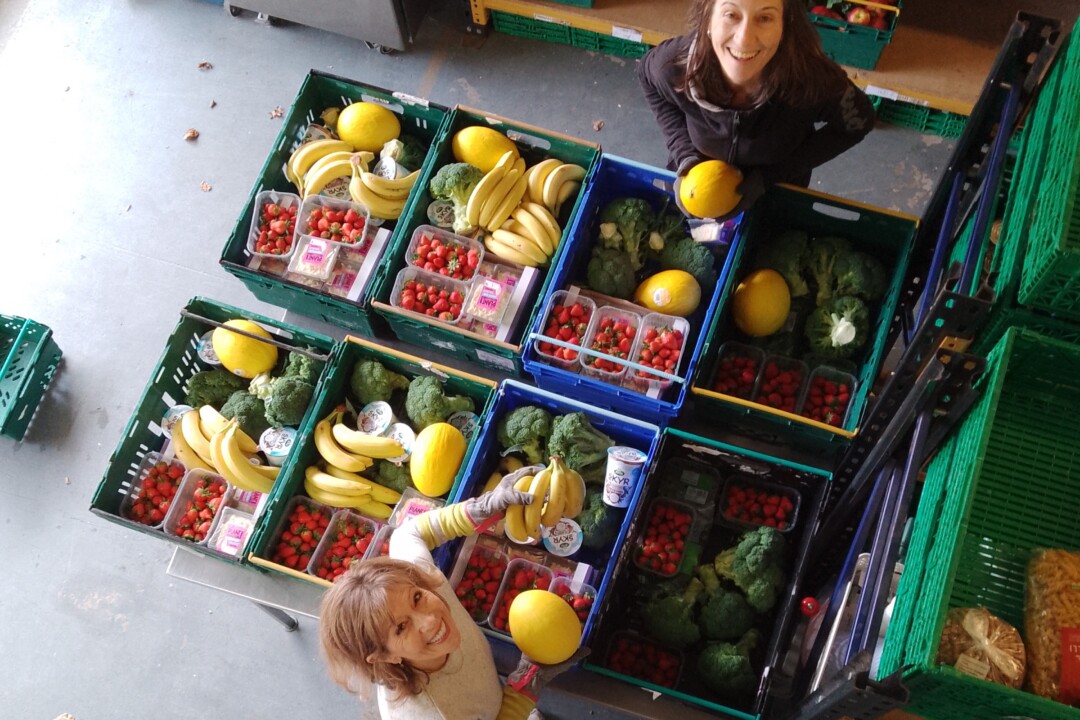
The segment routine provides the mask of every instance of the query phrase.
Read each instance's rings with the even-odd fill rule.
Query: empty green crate
[[[516,36],[551,42],[558,42],[571,45],[571,31],[568,25],[540,20],[498,11],[492,11],[491,15],[494,29],[499,32]]]
[[[53,338],[49,327],[31,320],[12,316],[0,315],[0,434],[21,441],[58,367],[62,353]]]
[[[649,46],[643,43],[615,37],[611,35],[575,28],[571,28],[571,41],[574,46],[589,50],[627,57],[636,58],[642,57],[648,51]]]
[[[986,372],[977,386],[983,394],[955,434],[930,463],[882,655],[879,678],[902,669],[912,698],[905,710],[928,717],[973,720],[1011,716],[1056,720],[1080,720],[1080,710],[969,676],[936,662],[939,640],[948,608],[982,606],[1023,632],[1024,590],[1027,565],[1035,548],[1080,549],[1080,451],[1075,440],[1080,434],[1080,417],[1074,412],[1080,401],[1080,346],[1012,327],[989,355]]]
[[[915,104],[875,96],[873,100],[879,120],[886,123],[915,130],[927,134],[951,138],[956,138],[961,135],[966,124],[967,117],[949,112]]]

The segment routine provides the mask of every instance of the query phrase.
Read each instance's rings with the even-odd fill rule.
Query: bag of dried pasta
[[[1024,644],[1017,630],[984,608],[953,608],[948,611],[939,646],[937,662],[952,666],[967,674],[999,684],[1018,689],[1024,680],[1026,658]]]
[[[1028,567],[1025,606],[1025,634],[1027,642],[1029,667],[1027,689],[1038,695],[1071,705],[1080,706],[1080,553],[1050,549],[1036,551]]]

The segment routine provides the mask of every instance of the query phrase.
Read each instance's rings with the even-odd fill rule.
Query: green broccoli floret
[[[429,185],[429,189],[433,197],[452,202],[454,211],[453,230],[458,233],[468,232],[472,227],[467,218],[467,207],[470,196],[475,187],[484,176],[484,172],[478,168],[467,163],[450,163],[441,167],[432,179]]]
[[[833,267],[838,257],[851,251],[850,243],[843,238],[830,236],[816,237],[810,241],[805,261],[805,271],[817,284],[816,303],[820,306],[826,304],[833,296]]]
[[[616,538],[622,522],[622,514],[602,501],[602,493],[595,491],[586,494],[583,510],[575,519],[581,528],[582,534],[582,546],[589,549],[598,551],[610,549],[612,543]]]
[[[266,417],[266,409],[264,401],[244,390],[240,390],[231,394],[220,409],[221,415],[228,419],[237,419],[242,430],[252,438],[257,440],[265,430],[269,428],[270,424]]]
[[[258,374],[252,378],[247,387],[248,392],[265,401],[270,399],[271,394],[272,384],[274,379],[272,375],[268,372]]]
[[[704,588],[700,580],[693,578],[682,593],[663,595],[647,603],[644,607],[643,622],[649,634],[658,641],[673,648],[682,649],[700,640],[700,630],[694,618],[695,605]]]
[[[288,426],[299,427],[314,394],[314,386],[299,376],[293,375],[282,375],[274,380],[271,385],[270,399],[265,401],[265,410],[266,420],[274,427]]]
[[[316,385],[323,369],[323,363],[310,357],[299,353],[291,352],[288,357],[284,372],[283,374],[287,376],[295,376],[300,378],[312,385]]]
[[[791,297],[801,297],[810,294],[810,288],[803,274],[809,251],[809,236],[805,231],[789,230],[780,233],[770,239],[758,249],[751,269],[769,268],[782,275],[788,286]]]
[[[672,196],[666,196],[664,206],[656,215],[656,222],[649,236],[649,248],[651,256],[658,257],[659,253],[666,247],[667,243],[674,242],[688,235],[688,229],[685,216],[672,204]]]
[[[869,310],[863,301],[853,296],[841,296],[833,299],[822,306],[815,309],[808,318],[805,329],[805,335],[809,343],[811,352],[821,357],[830,359],[847,358],[866,344],[869,333]]]
[[[698,577],[704,585],[707,599],[699,614],[699,623],[704,637],[708,640],[732,640],[740,637],[753,626],[754,612],[741,592],[728,589],[722,585],[712,563],[698,566],[696,573]]]
[[[402,145],[395,158],[396,162],[408,170],[413,171],[420,169],[426,157],[428,148],[424,143],[414,136],[402,134],[397,139]]]
[[[474,410],[473,400],[466,396],[449,396],[444,393],[442,382],[437,378],[429,375],[421,375],[410,380],[405,406],[407,415],[414,424],[414,429],[418,431],[432,424],[445,421],[449,416],[457,412]]]
[[[756,647],[760,639],[759,633],[752,628],[735,644],[725,642],[708,644],[698,657],[697,670],[701,678],[712,691],[725,698],[738,700],[747,699],[753,695],[759,682],[750,660],[750,654]]]
[[[835,295],[841,296],[854,295],[868,302],[876,301],[883,296],[887,288],[888,278],[886,269],[878,259],[866,253],[854,251],[842,255],[836,258],[833,268],[833,291]]]
[[[552,456],[560,456],[570,469],[577,471],[586,482],[602,483],[607,461],[607,450],[616,444],[610,437],[595,428],[584,413],[579,411],[557,416],[552,423],[551,435],[548,444],[548,453]]]
[[[210,405],[219,410],[232,394],[247,387],[248,381],[222,368],[213,369],[197,372],[189,379],[185,396],[185,403],[195,408],[205,405]]]
[[[401,493],[406,489],[413,486],[411,480],[411,475],[408,465],[396,465],[388,460],[378,459],[375,465],[375,476],[374,478],[377,482]]]
[[[375,360],[368,359],[355,362],[350,378],[350,388],[354,397],[363,405],[378,401],[389,402],[395,390],[406,390],[409,386],[409,378],[388,369],[381,363]]]
[[[520,448],[530,464],[546,464],[548,457],[547,451],[548,439],[552,432],[552,416],[545,410],[537,406],[527,405],[513,409],[498,422],[497,429],[498,440],[504,449],[515,447]]]
[[[705,245],[694,240],[690,237],[684,236],[667,243],[660,255],[659,261],[662,270],[678,269],[686,271],[696,279],[704,292],[708,292],[716,282],[717,276],[713,252]]]
[[[764,613],[772,609],[784,584],[785,543],[782,534],[773,527],[762,526],[745,534],[737,545],[722,552],[714,560],[714,568],[718,576],[733,581],[737,587],[745,593],[748,603],[755,611]]]
[[[636,279],[629,255],[621,250],[607,247],[597,244],[593,249],[587,268],[586,274],[588,285],[594,291],[614,297],[627,299],[632,296],[637,285]]]
[[[599,218],[601,226],[600,231],[599,245],[606,248],[624,251],[630,258],[631,270],[636,271],[644,267],[649,234],[656,222],[655,214],[649,202],[639,198],[620,198],[610,202],[601,210]]]

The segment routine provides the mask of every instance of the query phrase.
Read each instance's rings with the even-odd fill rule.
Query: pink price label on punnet
[[[312,239],[306,247],[302,258],[304,262],[316,265],[322,265],[325,260],[328,253],[328,245],[322,240]]]

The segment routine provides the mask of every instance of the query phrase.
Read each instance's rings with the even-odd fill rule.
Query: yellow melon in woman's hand
[[[337,120],[336,129],[339,138],[353,146],[356,151],[364,151],[378,153],[388,141],[396,139],[400,134],[400,122],[393,112],[378,104],[367,102],[355,102],[345,107],[340,113]]]
[[[581,642],[581,624],[576,614],[569,604],[559,596],[546,590],[528,590],[520,594],[513,600],[509,612],[508,623],[512,639],[521,651],[536,663],[549,665],[564,662],[574,654]]]
[[[739,284],[734,293],[732,308],[733,319],[740,330],[750,336],[759,337],[770,335],[783,327],[790,311],[790,291],[784,278],[776,271],[769,269],[761,269],[750,274]]]
[[[502,156],[509,151],[513,153],[515,158],[519,156],[519,151],[515,143],[503,134],[494,129],[482,126],[468,126],[457,132],[452,139],[452,152],[456,161],[471,164],[486,173],[491,171]]]
[[[710,160],[694,165],[680,183],[680,201],[687,212],[698,218],[714,218],[726,215],[736,208],[742,196],[736,191],[742,180],[742,174],[738,169],[720,160]]]

